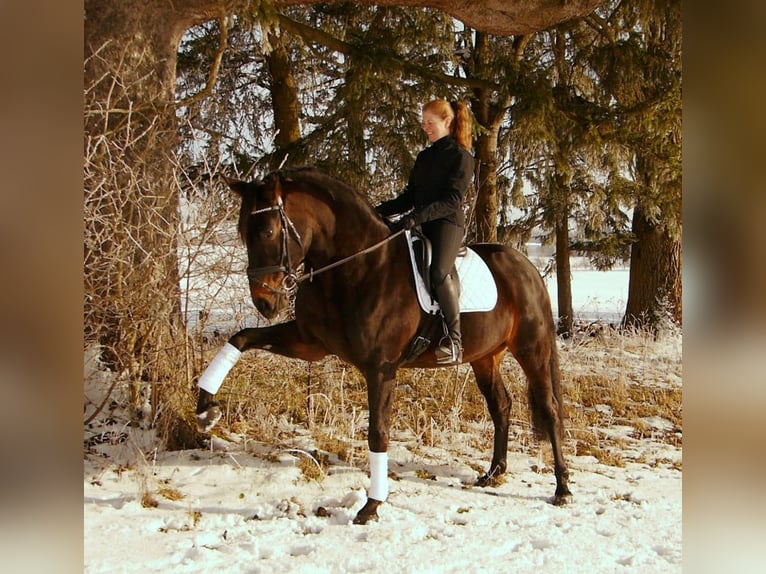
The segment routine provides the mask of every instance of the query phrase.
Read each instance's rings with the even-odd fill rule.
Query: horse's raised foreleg
[[[478,386],[485,399],[494,427],[493,457],[488,471],[476,481],[475,486],[489,486],[496,477],[504,473],[507,467],[507,456],[509,419],[512,400],[506,389],[501,376],[499,367],[504,351],[493,355],[487,356],[471,363]]]
[[[354,524],[365,524],[370,521],[378,519],[377,509],[386,500],[388,493],[388,459],[389,429],[393,398],[393,391],[395,384],[395,373],[384,374],[376,372],[366,375],[368,390],[368,402],[370,417],[368,438],[370,470],[370,487],[366,504],[359,511],[353,521]]]
[[[320,359],[326,355],[327,351],[319,345],[302,339],[295,321],[289,322],[263,328],[247,328],[238,332],[222,347],[203,373],[198,382],[199,392],[196,410],[198,429],[203,432],[208,432],[221,418],[221,410],[214,398],[225,377],[239,359],[242,352],[254,349],[263,349],[284,356],[312,361]]]

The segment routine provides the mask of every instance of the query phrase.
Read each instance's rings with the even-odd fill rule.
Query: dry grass
[[[625,449],[630,450],[640,440],[650,439],[658,445],[682,446],[681,336],[658,342],[646,334],[602,330],[597,337],[586,337],[564,343],[559,347],[566,416],[565,452],[569,455],[589,455],[608,465],[625,466]],[[260,352],[242,359],[231,372],[218,397],[224,407],[223,430],[277,446],[295,437],[296,427],[307,430],[313,443],[312,452],[298,458],[305,478],[321,480],[332,459],[345,464],[365,464],[367,448],[366,384],[358,371],[334,357],[312,364]],[[447,446],[460,452],[490,452],[493,428],[483,398],[477,389],[469,366],[434,370],[400,370],[392,426],[392,438],[403,443],[415,454],[428,447]],[[547,472],[553,464],[549,445],[536,443],[531,433],[527,408],[526,381],[518,364],[509,355],[502,364],[502,374],[512,399],[510,449],[540,456],[540,472]],[[638,460],[680,468],[680,462],[666,459],[646,460],[640,454]]]
[[[682,443],[682,391],[680,334],[656,342],[649,334],[641,332],[620,333],[613,330],[603,330],[596,339],[587,339],[565,347],[561,353],[565,376],[563,389],[568,411],[568,434],[575,439],[575,454],[595,456],[602,463],[618,466],[625,466],[624,451],[634,446],[636,441],[650,439],[656,443],[680,447]],[[666,460],[658,459],[650,462],[662,465]],[[623,428],[625,433],[614,433],[609,431]],[[681,463],[672,463],[677,469]]]
[[[177,489],[172,487],[165,486],[158,489],[157,494],[169,500],[173,501],[177,501],[183,499],[184,495]]]

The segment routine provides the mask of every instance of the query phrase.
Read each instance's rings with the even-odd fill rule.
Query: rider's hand
[[[402,230],[409,230],[417,225],[416,219],[411,215],[407,215],[392,223],[390,227],[392,233]]]

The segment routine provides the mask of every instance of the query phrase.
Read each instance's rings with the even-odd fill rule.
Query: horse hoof
[[[567,492],[563,494],[555,494],[551,502],[555,506],[564,506],[568,504],[572,500],[573,496],[571,492]]]
[[[503,473],[504,475],[504,468],[496,467],[481,476],[475,481],[474,486],[479,487],[492,487],[501,485],[504,481],[500,478]]]
[[[475,481],[474,486],[477,487],[484,487],[489,486],[492,482],[492,477],[488,474],[490,473],[485,473],[485,474],[481,476]]]
[[[359,511],[353,520],[353,524],[365,525],[369,522],[379,520],[377,509],[383,502],[368,498],[367,502]]]
[[[222,411],[218,405],[212,405],[202,412],[197,414],[197,426],[199,431],[205,433],[209,432],[222,417]]]

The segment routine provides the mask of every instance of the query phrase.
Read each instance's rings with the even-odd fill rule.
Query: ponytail
[[[462,100],[451,103],[454,113],[454,118],[450,128],[453,136],[459,145],[465,149],[470,151],[472,144],[472,133],[470,116],[467,104]]]

